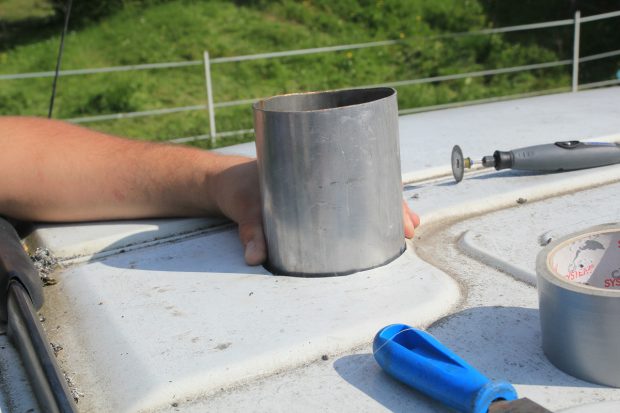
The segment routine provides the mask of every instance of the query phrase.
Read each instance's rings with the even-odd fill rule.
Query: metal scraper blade
[[[487,413],[553,413],[553,412],[527,398],[523,398],[512,401],[501,401],[493,402],[489,408]]]

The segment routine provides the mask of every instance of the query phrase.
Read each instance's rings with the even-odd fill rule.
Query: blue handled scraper
[[[518,399],[516,391],[510,383],[502,381],[493,382],[472,367],[429,334],[403,324],[395,324],[383,328],[377,334],[373,343],[373,351],[376,361],[389,375],[440,402],[462,413],[553,413],[527,398]]]

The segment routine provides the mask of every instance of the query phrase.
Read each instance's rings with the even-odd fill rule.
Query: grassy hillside
[[[532,44],[525,46],[505,41],[502,36],[485,36],[443,40],[429,37],[440,33],[466,31],[489,26],[484,10],[477,1],[415,0],[396,2],[373,1],[364,6],[355,1],[232,1],[189,1],[175,0],[143,7],[131,2],[114,14],[71,30],[66,39],[63,69],[71,69],[201,59],[203,50],[209,50],[211,57],[228,56],[390,39],[403,39],[402,45],[296,57],[212,65],[215,102],[269,96],[280,93],[348,87],[556,60],[556,53]],[[201,104],[206,102],[203,67],[195,67],[60,77],[54,114],[57,119]],[[570,83],[567,67],[478,78],[472,78],[439,83],[398,87],[399,107],[407,108],[566,86]],[[162,140],[208,133],[208,116],[204,110],[166,115],[86,124],[99,130],[142,139]],[[0,81],[0,114],[47,115],[52,78]],[[0,73],[21,73],[53,70],[61,32],[0,51]],[[217,109],[217,131],[252,128],[251,106]]]

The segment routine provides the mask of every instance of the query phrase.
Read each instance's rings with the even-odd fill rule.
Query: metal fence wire
[[[58,76],[71,76],[142,70],[156,70],[203,65],[205,74],[206,104],[131,112],[107,114],[64,119],[73,123],[86,123],[149,116],[155,116],[188,111],[207,110],[209,115],[209,134],[173,139],[169,141],[179,143],[209,139],[214,146],[218,138],[254,133],[252,129],[246,129],[217,132],[215,112],[219,108],[251,104],[263,98],[259,97],[239,100],[216,102],[213,97],[213,85],[211,79],[211,66],[226,63],[238,62],[337,52],[402,44],[405,40],[399,39],[363,43],[331,46],[227,57],[211,58],[208,51],[204,52],[202,60],[154,63],[97,68],[65,70],[59,71]],[[572,66],[572,87],[538,91],[530,93],[495,97],[486,99],[465,101],[447,104],[403,109],[399,110],[399,114],[405,114],[477,103],[490,102],[571,90],[575,93],[579,90],[620,84],[620,79],[609,80],[584,84],[578,84],[579,64],[620,55],[620,49],[587,56],[579,56],[581,24],[620,16],[620,11],[606,13],[584,17],[577,11],[573,19],[567,19],[466,32],[449,33],[424,37],[424,40],[443,39],[496,34],[573,25],[573,57],[569,59],[525,65],[431,77],[395,81],[370,85],[359,85],[353,87],[362,88],[385,86],[397,88],[403,86],[446,81],[458,79],[478,77],[563,66]],[[55,71],[0,75],[1,80],[55,77]]]

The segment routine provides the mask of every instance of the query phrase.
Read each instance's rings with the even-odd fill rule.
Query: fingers
[[[418,215],[412,212],[409,208],[407,203],[403,199],[403,221],[405,237],[410,239],[413,238],[415,228],[419,226],[420,222],[420,219]]]
[[[239,232],[240,238],[244,247],[244,257],[247,264],[251,266],[259,265],[265,262],[267,258],[267,250],[261,220],[253,220],[253,221],[239,224]],[[406,202],[403,200],[403,221],[405,236],[407,238],[413,238],[415,229],[420,225],[420,220],[419,216],[410,210]]]

